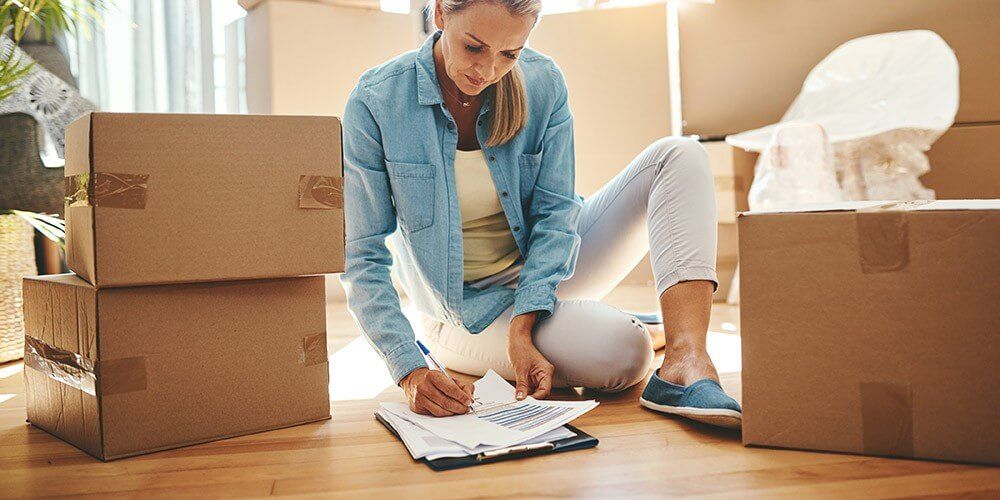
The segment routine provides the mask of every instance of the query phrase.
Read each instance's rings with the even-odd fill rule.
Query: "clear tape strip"
[[[57,348],[39,339],[25,335],[24,366],[32,368],[44,374],[54,380],[78,389],[90,395],[96,395],[96,383],[95,366],[92,361],[76,353]]]

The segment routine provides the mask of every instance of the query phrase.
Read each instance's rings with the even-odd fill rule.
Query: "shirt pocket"
[[[521,192],[523,196],[527,196],[532,192],[538,176],[542,159],[542,152],[537,153],[529,153],[519,154],[518,159]]]
[[[411,233],[419,231],[432,225],[434,220],[435,192],[435,171],[432,164],[424,164],[386,161],[387,172],[389,176],[397,217],[404,231]]]

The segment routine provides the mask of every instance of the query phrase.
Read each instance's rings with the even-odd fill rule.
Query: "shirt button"
[[[449,130],[453,130],[454,129],[454,125],[452,123],[448,123],[447,126],[447,127]]]
[[[495,160],[495,156],[494,155],[490,155],[489,159],[490,161],[494,161]]]
[[[512,229],[516,232],[521,230],[521,227],[520,226],[516,226]]]
[[[482,125],[482,120],[478,120],[477,123],[478,125]]]
[[[507,197],[509,196],[507,191],[503,191],[502,194],[503,197]]]

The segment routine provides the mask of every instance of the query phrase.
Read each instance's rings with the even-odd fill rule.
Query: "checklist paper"
[[[416,414],[403,403],[382,403],[379,412],[391,422],[400,434],[414,458],[418,458],[416,451],[429,458],[435,453],[446,451],[449,442],[458,446],[465,455],[516,445],[571,437],[572,433],[562,426],[596,407],[598,403],[592,400],[576,402],[536,400],[530,397],[518,402],[514,397],[514,387],[491,370],[475,384],[474,394],[477,401],[470,413],[446,417],[435,417]],[[409,444],[400,427],[409,427],[404,424],[396,425],[402,420],[425,432],[419,433],[410,428],[411,434],[424,434],[418,439],[411,439]],[[435,446],[422,446],[433,441],[428,439],[427,433],[440,439]],[[555,438],[546,434],[561,430],[566,432]],[[448,451],[458,453],[457,448]],[[543,436],[548,439],[534,440]]]

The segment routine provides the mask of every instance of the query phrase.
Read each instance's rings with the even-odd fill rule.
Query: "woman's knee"
[[[700,171],[710,172],[710,167],[707,152],[700,142],[689,137],[673,136],[666,136],[655,141],[651,144],[650,148],[661,165]]]
[[[613,307],[598,301],[583,300],[559,301],[553,315],[540,326],[536,336],[536,346],[556,367],[557,376],[572,385],[612,392],[623,390],[643,380],[649,371],[653,356],[651,340],[644,326],[631,316]]]

